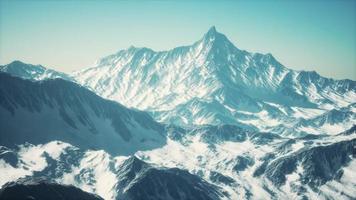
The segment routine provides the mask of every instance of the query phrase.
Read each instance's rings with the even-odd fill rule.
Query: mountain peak
[[[204,38],[207,38],[212,39],[216,38],[217,34],[219,34],[216,29],[215,26],[212,26],[204,36]]]
[[[10,63],[7,65],[27,65],[27,64],[19,60],[15,60]]]
[[[215,26],[213,26],[209,28],[208,33],[212,33],[216,34],[217,32],[217,31]]]
[[[212,26],[204,35],[204,36],[199,42],[204,44],[204,46],[208,47],[210,50],[215,49],[219,49],[223,51],[225,51],[228,49],[237,49],[231,41],[223,34],[217,31],[215,26]]]
[[[8,64],[1,66],[0,67],[0,71],[3,72],[8,73],[14,76],[24,78],[22,79],[40,80],[57,78],[61,78],[67,80],[73,81],[69,76],[61,72],[56,71],[51,69],[47,69],[47,68],[43,66],[38,64],[39,65],[28,64],[18,60],[16,60]]]
[[[46,70],[46,68],[41,65],[36,65],[28,64],[18,60],[14,60],[14,61],[10,63],[3,66],[1,67],[4,68],[0,71],[4,71],[10,73],[12,71],[20,72],[21,71],[32,71],[30,70],[37,71],[41,71],[41,72]]]

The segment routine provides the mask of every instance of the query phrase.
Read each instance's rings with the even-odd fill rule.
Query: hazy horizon
[[[178,46],[183,46],[192,44],[203,36],[212,25],[216,26],[217,31],[224,34],[240,49],[258,53],[270,53],[286,67],[297,70],[317,71],[321,75],[337,79],[349,79],[356,80],[356,13],[356,1],[262,1],[229,1],[215,2],[211,1],[203,3],[198,1],[185,2],[175,1],[99,1],[12,1],[0,0],[0,64],[4,65],[16,60],[32,64],[39,64],[63,72],[69,72],[91,66],[96,60],[131,46],[151,48],[156,51],[168,50]]]

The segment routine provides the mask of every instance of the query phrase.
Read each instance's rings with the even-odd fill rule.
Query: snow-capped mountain
[[[67,74],[50,69],[48,69],[41,65],[37,65],[27,64],[20,61],[14,61],[6,65],[0,66],[0,72],[5,72],[17,77],[24,78],[22,79],[39,80],[59,78],[60,78],[71,81],[75,81],[67,75]]]
[[[112,154],[132,154],[138,150],[156,148],[162,146],[165,142],[166,138],[163,131],[164,127],[160,124],[156,122],[146,113],[140,111],[128,109],[118,103],[103,99],[87,89],[76,84],[62,79],[52,79],[36,82],[15,77],[5,73],[0,73],[0,145],[11,146],[28,142],[35,144],[40,144],[49,142],[53,140],[58,140],[65,141],[84,149],[103,149]]]
[[[152,116],[159,121],[179,125],[228,124],[244,125],[254,129],[279,133],[290,134],[303,133],[297,129],[289,129],[297,124],[301,120],[317,117],[333,109],[340,109],[356,102],[356,82],[351,80],[335,80],[323,77],[315,72],[295,71],[287,68],[280,63],[270,54],[251,53],[237,48],[222,34],[213,27],[199,41],[189,46],[178,47],[168,51],[161,51],[157,52],[147,48],[139,48],[131,47],[101,59],[92,67],[72,73],[73,78],[83,85],[91,89],[101,96],[117,101],[128,107],[132,107],[151,112]],[[355,119],[344,119],[351,121],[355,124]],[[329,132],[337,133],[330,128]],[[343,129],[351,128],[345,125]]]

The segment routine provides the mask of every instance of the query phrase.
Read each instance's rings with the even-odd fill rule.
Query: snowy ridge
[[[33,65],[24,63],[20,61],[14,61],[9,64],[2,66],[0,66],[0,72],[3,72],[8,73],[14,76],[26,79],[35,80],[39,80],[50,79],[59,78],[71,81],[75,81],[67,75],[67,74],[43,67],[42,65]]]

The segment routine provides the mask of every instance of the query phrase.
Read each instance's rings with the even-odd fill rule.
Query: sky
[[[53,69],[64,72],[69,72],[91,66],[100,58],[115,53],[121,49],[125,49],[132,45],[138,47],[148,47],[158,51],[171,49],[178,46],[189,45],[200,39],[211,26],[215,25],[217,31],[226,35],[238,48],[252,52],[271,53],[284,65],[292,69],[301,70],[316,71],[324,76],[339,79],[351,79],[356,80],[356,1],[352,0],[267,0],[243,1],[223,0],[217,1],[189,0],[140,0],[127,0],[123,1],[105,0],[63,0],[0,0],[0,61],[1,65],[17,60],[33,64],[40,64]]]

